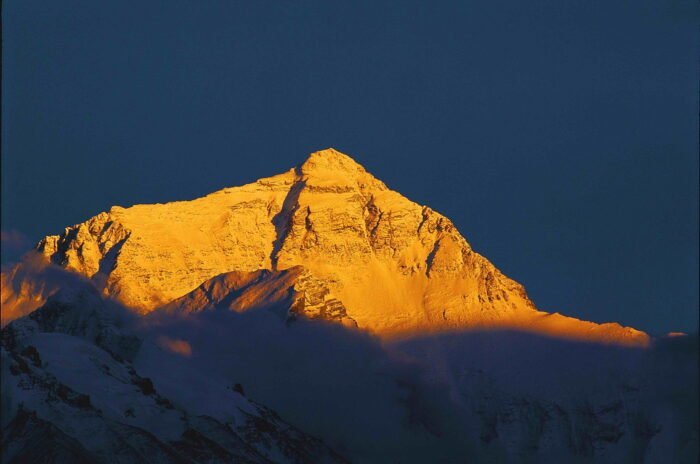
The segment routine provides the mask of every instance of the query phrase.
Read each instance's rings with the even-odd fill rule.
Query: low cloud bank
[[[135,317],[114,302],[104,301],[104,310],[116,314],[123,330],[137,334],[143,341],[134,362],[139,372],[153,380],[154,387],[169,396],[168,383],[186,384],[187,397],[173,397],[175,401],[202,403],[202,409],[217,407],[207,403],[206,392],[198,389],[202,379],[244,391],[248,398],[275,409],[284,419],[317,436],[354,463],[397,463],[452,462],[471,459],[486,462],[519,462],[529,459],[539,462],[564,462],[575,456],[582,459],[651,460],[671,456],[671,461],[684,462],[698,454],[698,408],[697,335],[661,339],[650,349],[628,349],[585,343],[575,343],[515,332],[469,332],[418,338],[388,345],[369,335],[334,324],[300,320],[288,323],[281,308],[269,308],[240,313],[218,310],[185,316],[158,314],[143,318]],[[46,263],[29,261],[24,272],[34,272],[63,291],[54,298],[70,298],[71,291],[92,283]]]
[[[697,446],[697,357],[686,345],[697,344],[697,337],[664,341],[651,349],[628,349],[585,343],[574,343],[515,332],[473,332],[421,338],[389,346],[368,335],[333,324],[303,321],[287,324],[275,310],[261,310],[240,314],[220,310],[183,317],[157,317],[142,329],[148,338],[157,341],[167,336],[189,347],[191,354],[181,359],[202,375],[216,377],[232,385],[241,384],[249,397],[271,407],[303,429],[318,436],[354,462],[452,462],[456,459],[478,458],[501,462],[517,462],[522,453],[532,453],[544,462],[571,458],[576,452],[593,458],[600,427],[615,429],[615,443],[607,443],[607,435],[600,439],[606,453],[625,459],[644,453],[693,453]],[[158,365],[149,364],[148,346],[144,347],[140,365],[157,378]],[[592,414],[591,423],[584,426],[570,424]],[[650,427],[649,439],[640,439],[639,427]],[[553,436],[562,442],[546,448]],[[551,417],[560,409],[566,418]]]

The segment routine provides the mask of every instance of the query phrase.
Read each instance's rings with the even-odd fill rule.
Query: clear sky
[[[698,14],[696,1],[535,1],[387,2],[143,1],[60,1],[6,0],[3,4],[2,193],[3,260],[11,259],[22,239],[29,243],[113,206],[187,199],[286,170],[302,161],[309,152],[332,146],[350,155],[395,190],[450,217],[472,245],[508,275],[523,283],[539,308],[597,321],[617,321],[656,333],[696,330],[698,322]]]

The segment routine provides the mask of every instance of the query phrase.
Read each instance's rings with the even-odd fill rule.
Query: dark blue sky
[[[282,171],[302,161],[308,152],[332,146],[351,155],[392,188],[451,217],[470,243],[508,275],[523,283],[539,308],[598,321],[614,320],[656,333],[674,330],[696,330],[698,317],[698,13],[695,1],[520,1],[408,2],[61,1],[5,0],[3,9],[2,230],[20,232],[33,241],[116,205],[187,199]]]

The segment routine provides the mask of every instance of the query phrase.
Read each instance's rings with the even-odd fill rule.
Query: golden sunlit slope
[[[537,311],[521,286],[499,272],[488,260],[474,252],[449,219],[390,190],[351,158],[330,148],[312,154],[299,168],[240,187],[228,188],[195,200],[112,209],[40,242],[37,249],[53,262],[93,279],[104,293],[140,311],[149,312],[191,292],[210,278],[233,271],[250,272],[266,269],[278,271],[300,266],[338,299],[358,326],[389,338],[425,333],[487,327],[514,328],[571,338],[627,344],[647,344],[647,334],[615,324],[600,325]]]

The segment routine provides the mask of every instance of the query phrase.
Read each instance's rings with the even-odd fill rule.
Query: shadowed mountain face
[[[357,327],[356,322],[348,317],[346,309],[341,302],[332,296],[324,281],[317,279],[303,267],[297,266],[281,271],[277,271],[233,272],[222,274],[205,282],[196,289],[184,296],[173,301],[154,312],[158,314],[179,314],[224,309],[239,312],[261,309],[277,310],[282,318],[290,322],[300,317],[341,323],[349,327]]]
[[[503,275],[486,259],[473,250],[450,220],[426,206],[421,206],[393,191],[344,154],[331,149],[314,153],[296,169],[240,187],[228,188],[195,200],[153,205],[138,205],[128,208],[115,207],[67,230],[60,235],[45,237],[36,249],[53,263],[91,279],[103,294],[145,314],[181,298],[216,276],[231,272],[283,271],[300,266],[305,283],[294,283],[300,301],[323,288],[321,301],[327,301],[343,314],[343,319],[388,339],[403,338],[421,334],[480,328],[510,328],[566,338],[629,345],[646,345],[649,337],[642,332],[613,323],[601,325],[538,311],[528,298],[522,286]],[[3,301],[30,309],[32,301],[3,295]],[[14,273],[2,276],[7,281],[20,279]],[[36,297],[34,307],[43,300]]]
[[[270,409],[246,399],[242,389],[214,374],[195,370],[182,362],[183,351],[176,348],[186,343],[163,336],[149,339],[134,327],[134,318],[112,302],[104,301],[90,284],[78,284],[60,291],[48,299],[47,303],[29,315],[13,322],[2,330],[0,342],[2,361],[2,463],[44,462],[49,463],[211,463],[238,462],[262,464],[279,463],[342,463],[346,461],[318,440],[286,422]]]
[[[523,333],[496,331],[474,331],[425,336],[387,343],[339,323],[297,316],[300,268],[275,272],[231,273],[212,279],[193,292],[142,318],[101,297],[91,283],[79,279],[50,297],[42,307],[4,327],[0,340],[2,360],[2,461],[10,463],[34,462],[40,457],[50,463],[95,462],[106,463],[171,462],[196,463],[330,463],[441,462],[693,462],[697,455],[697,337],[675,337],[655,342],[653,348],[639,349],[560,340]]]

